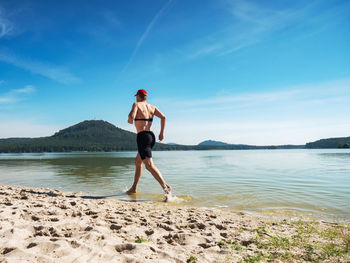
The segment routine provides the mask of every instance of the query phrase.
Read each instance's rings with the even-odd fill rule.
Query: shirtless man
[[[134,122],[137,133],[137,139],[138,153],[135,160],[136,169],[135,172],[134,182],[132,186],[126,193],[131,194],[136,192],[137,185],[141,176],[142,170],[142,163],[144,163],[146,168],[153,176],[159,183],[163,189],[166,195],[171,193],[172,188],[166,183],[162,176],[160,172],[154,164],[152,158],[152,149],[155,143],[155,136],[151,129],[153,118],[154,115],[161,119],[161,128],[159,136],[159,140],[162,141],[164,137],[164,131],[166,119],[164,115],[154,106],[147,103],[147,92],[143,89],[139,89],[136,95],[136,102],[132,106],[132,108],[128,116],[128,123],[133,124]]]

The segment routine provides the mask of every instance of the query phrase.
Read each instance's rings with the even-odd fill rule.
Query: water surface
[[[346,220],[350,220],[350,150],[345,149],[323,150],[301,150],[253,150],[231,151],[183,151],[153,152],[154,161],[168,183],[173,186],[175,195],[183,200],[179,205],[190,205],[210,207],[228,207],[234,209],[262,214],[289,215],[308,215],[312,217]],[[161,188],[145,168],[139,184],[139,194],[130,197],[122,193],[132,184],[134,173],[134,162],[135,152],[118,152],[116,153],[52,153],[30,154],[0,154],[0,184],[20,185],[58,189],[63,191],[82,192],[90,195],[101,196],[137,201],[147,200],[162,201]]]

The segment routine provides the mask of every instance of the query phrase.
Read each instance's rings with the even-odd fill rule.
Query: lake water
[[[154,161],[166,180],[173,188],[175,194],[180,200],[170,205],[191,205],[205,207],[225,207],[262,215],[291,216],[307,216],[315,218],[325,218],[333,220],[350,220],[350,150],[346,149],[322,150],[301,150],[253,150],[231,151],[185,151],[153,152]],[[131,196],[122,193],[133,183],[135,152],[118,152],[114,153],[51,153],[29,154],[0,154],[0,184],[43,187],[119,199],[127,201],[140,201],[149,200],[161,202],[163,197],[161,188],[145,168],[139,183],[138,194]]]

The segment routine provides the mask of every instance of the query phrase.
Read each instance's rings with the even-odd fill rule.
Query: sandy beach
[[[308,261],[331,262],[350,262],[350,229],[349,222],[338,223],[334,222],[291,220],[287,218],[264,218],[243,213],[220,209],[206,209],[186,207],[175,207],[165,203],[137,202],[125,202],[113,199],[98,198],[50,189],[0,185],[0,262],[297,262]]]

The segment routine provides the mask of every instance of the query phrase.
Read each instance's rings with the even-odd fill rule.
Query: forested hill
[[[306,148],[320,148],[318,149],[327,148],[350,148],[350,137],[341,137],[337,138],[331,138],[318,140],[314,142],[311,142],[306,144]]]
[[[53,136],[37,138],[18,138],[0,139],[0,152],[59,152],[82,151],[133,151],[137,150],[136,139],[136,134],[119,128],[108,122],[100,120],[91,120],[89,121],[84,121],[55,133]],[[155,147],[156,150],[172,150],[175,146],[157,143]]]
[[[37,138],[18,138],[0,139],[0,153],[44,152],[60,152],[83,151],[135,151],[137,150],[136,138],[136,134],[119,128],[108,122],[101,120],[92,120],[88,121],[84,121],[55,133],[53,136]],[[261,146],[238,144],[234,144],[220,143],[216,141],[209,141],[196,145],[185,145],[156,143],[154,150],[236,150],[259,149],[283,149],[304,148],[304,145]]]
[[[205,141],[204,141],[198,144],[198,145],[213,146],[226,146],[230,144],[224,142],[212,140],[207,140]]]

